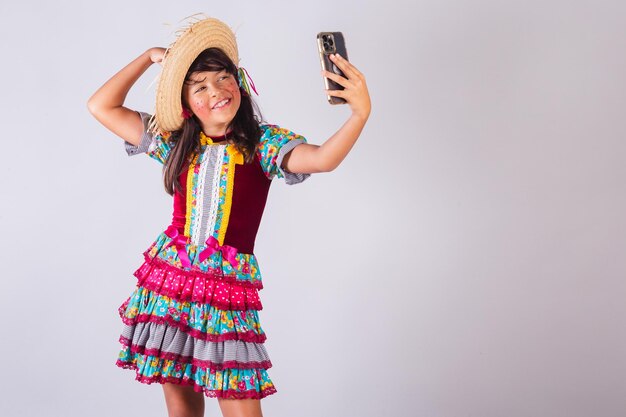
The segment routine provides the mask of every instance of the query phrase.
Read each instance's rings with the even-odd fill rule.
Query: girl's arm
[[[334,170],[343,160],[349,152],[358,138],[370,114],[371,104],[364,76],[349,62],[339,55],[330,55],[331,60],[343,71],[347,78],[341,76],[328,71],[322,71],[323,75],[343,86],[345,90],[325,90],[328,95],[344,98],[350,106],[352,114],[340,129],[321,145],[303,144],[297,146],[287,154],[283,160],[282,168],[294,173],[309,173],[328,172]]]
[[[96,91],[88,101],[88,109],[96,119],[112,132],[133,145],[138,146],[143,132],[143,124],[139,115],[135,111],[123,106],[127,93],[137,80],[152,64],[161,62],[165,52],[165,48],[151,48],[145,52],[117,73]]]

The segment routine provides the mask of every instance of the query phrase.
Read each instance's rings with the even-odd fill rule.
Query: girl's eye
[[[196,93],[201,91],[206,87],[202,86],[200,87],[195,91]]]

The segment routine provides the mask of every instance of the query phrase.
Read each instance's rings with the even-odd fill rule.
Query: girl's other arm
[[[88,109],[97,120],[112,132],[133,145],[138,146],[143,132],[143,124],[140,117],[135,111],[123,106],[127,94],[136,81],[152,64],[161,62],[165,52],[165,48],[151,48],[145,52],[117,73],[96,91],[88,101]]]
[[[339,55],[330,55],[331,60],[343,71],[347,78],[327,71],[321,72],[324,76],[343,86],[345,90],[325,90],[328,95],[344,98],[350,107],[352,112],[350,116],[343,126],[321,145],[302,144],[297,146],[284,157],[282,166],[288,171],[295,173],[309,173],[328,172],[334,170],[345,158],[358,138],[370,114],[371,104],[365,78],[352,64]]]

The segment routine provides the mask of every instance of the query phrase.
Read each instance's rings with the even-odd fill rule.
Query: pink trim
[[[237,284],[243,286],[255,288],[259,290],[263,288],[262,280],[253,280],[255,281],[237,279],[237,274],[223,275],[221,270],[217,269],[212,269],[207,272],[194,267],[190,270],[181,269],[168,263],[159,257],[150,257],[149,253],[150,249],[149,249],[144,252],[144,263],[132,274],[138,278],[145,275],[151,266],[159,268],[174,275],[180,276],[184,276],[188,278],[201,278],[217,280]]]
[[[141,314],[132,319],[127,318],[123,314],[122,306],[120,309],[121,312],[120,317],[125,325],[132,326],[138,323],[148,323],[165,324],[178,329],[188,334],[197,339],[214,342],[218,342],[228,340],[239,340],[247,342],[260,343],[264,343],[266,339],[265,333],[257,334],[252,331],[223,333],[219,335],[204,333],[181,322],[176,320],[170,316],[161,317],[145,314]]]
[[[188,301],[209,304],[223,310],[262,310],[262,304],[259,297],[258,290],[249,284],[244,284],[240,281],[229,282],[221,279],[209,278],[204,276],[184,274],[177,268],[161,268],[159,264],[144,263],[134,274],[138,279],[138,285],[162,295],[173,298],[178,301]]]
[[[222,363],[216,363],[211,361],[198,359],[191,356],[185,356],[152,348],[148,349],[144,346],[133,344],[130,339],[120,336],[119,342],[124,346],[130,348],[130,352],[134,354],[139,354],[156,357],[167,360],[172,360],[184,364],[191,364],[194,366],[206,369],[218,370],[229,369],[268,369],[272,367],[272,363],[268,360],[260,362],[248,362],[226,361]]]
[[[124,315],[128,305],[130,301],[130,296],[128,299],[124,301],[122,305],[118,308],[118,312],[119,316],[123,318],[125,317]]]
[[[135,364],[123,362],[117,359],[116,365],[121,368],[135,370],[136,374],[135,379],[140,382],[146,384],[158,383],[162,384],[167,383],[171,383],[179,385],[190,386],[197,392],[203,392],[207,397],[218,398],[243,399],[261,399],[277,392],[274,386],[264,389],[259,392],[255,390],[250,390],[242,392],[230,389],[225,391],[223,390],[211,390],[206,387],[200,386],[193,380],[186,377],[181,378],[157,376],[147,377],[139,374],[138,368]],[[192,368],[192,373],[196,370]]]
[[[151,257],[149,253],[151,249],[151,247],[143,253],[144,258],[144,262],[149,264],[152,263],[156,264],[162,268],[178,274],[189,276],[203,276],[207,278],[219,279],[228,282],[235,282],[244,285],[248,285],[258,289],[263,289],[262,281],[259,279],[253,281],[249,280],[239,280],[237,274],[232,274],[224,275],[221,269],[210,269],[207,271],[200,270],[197,266],[192,266],[191,270],[182,269],[170,264],[157,256]]]

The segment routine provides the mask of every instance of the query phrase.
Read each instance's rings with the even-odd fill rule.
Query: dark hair
[[[170,140],[173,146],[164,165],[163,172],[165,189],[171,196],[177,191],[182,192],[183,188],[179,183],[178,178],[183,170],[187,168],[189,162],[200,150],[200,137],[201,127],[195,115],[184,120],[181,129],[171,132]],[[257,144],[261,135],[260,123],[262,119],[258,106],[244,89],[240,87],[241,99],[240,107],[227,129],[232,129],[228,138],[244,156],[245,163],[253,162]],[[198,55],[188,70],[185,79],[186,83],[193,73],[204,71],[220,71],[224,70],[234,76],[239,83],[237,67],[221,49],[215,48],[208,48]],[[187,107],[181,94],[181,100],[183,107]]]

